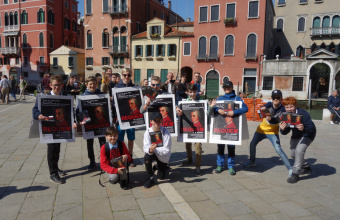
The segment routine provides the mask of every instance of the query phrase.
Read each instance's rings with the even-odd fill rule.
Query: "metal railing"
[[[114,46],[110,46],[109,49],[109,53],[112,54],[125,54],[129,53],[129,50],[128,45],[116,45]]]
[[[311,31],[311,35],[313,36],[332,35],[340,35],[340,27],[325,27],[321,28],[312,28]]]
[[[4,32],[19,31],[19,25],[10,25],[8,26],[4,26]]]
[[[124,14],[128,12],[128,8],[127,5],[123,5],[119,6],[113,6],[111,7],[109,12],[111,13],[109,14]]]
[[[4,47],[0,48],[0,50],[2,55],[13,54],[18,54],[20,52],[20,48],[16,47]]]

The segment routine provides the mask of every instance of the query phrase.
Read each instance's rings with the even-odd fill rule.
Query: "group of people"
[[[8,75],[5,75],[0,77],[0,89],[1,91],[0,95],[2,104],[5,104],[3,103],[9,104],[10,100],[9,98],[11,94],[12,97],[14,102],[21,99],[22,97],[24,101],[25,99],[25,90],[27,86],[27,82],[24,80],[22,76],[20,76],[20,80],[17,84],[17,82],[12,74],[9,78],[9,80],[7,76]],[[19,87],[20,90],[19,95],[20,93],[18,100],[16,97],[17,91]]]
[[[312,171],[304,159],[305,151],[315,138],[316,130],[315,126],[307,112],[297,107],[297,101],[294,97],[282,98],[281,90],[273,90],[272,95],[272,100],[260,109],[273,108],[275,115],[285,111],[301,115],[301,124],[293,127],[281,121],[275,116],[266,116],[258,127],[250,144],[250,160],[243,167],[252,167],[256,166],[255,162],[256,148],[259,142],[266,138],[270,140],[289,172],[288,183],[295,183],[299,180],[299,176]],[[135,166],[132,156],[135,137],[135,129],[121,129],[118,123],[106,130],[105,137],[98,138],[101,148],[100,166],[108,175],[110,183],[115,184],[119,182],[123,189],[128,189],[128,184],[126,172],[126,168]],[[156,183],[154,174],[157,169],[160,180],[166,177],[166,171],[171,155],[171,148],[172,144],[170,133],[162,124],[164,117],[159,111],[150,115],[150,128],[145,131],[143,141],[144,159],[147,177],[144,187],[149,188]],[[173,88],[177,88],[176,96],[181,98],[176,99],[176,112],[180,117],[183,113],[177,101],[185,101],[199,100],[204,91],[200,91],[199,80],[186,84],[186,75],[182,74],[180,82],[173,81],[173,74],[169,73],[167,81],[162,84],[159,76],[152,76],[150,85],[160,93],[175,93]],[[225,94],[209,102],[208,114],[219,114],[226,118],[232,118],[239,117],[247,112],[248,108],[241,98],[234,93],[232,81],[225,81],[222,87]],[[59,143],[48,144],[47,155],[51,181],[59,184],[66,183],[59,175],[66,175],[58,166],[60,147]],[[125,68],[121,75],[122,79],[116,82],[117,75],[113,74],[109,68],[106,72],[105,84],[110,87],[109,91],[115,88],[135,87],[131,80],[132,74],[131,69]],[[195,175],[201,175],[202,143],[186,143],[187,159],[182,165],[188,165],[193,162],[192,149],[192,144],[195,144]],[[51,90],[47,95],[66,95],[63,91],[64,84],[60,75],[50,76],[49,83]],[[292,130],[290,145],[290,156],[295,159],[293,167],[280,145],[279,132],[284,136]],[[86,79],[86,89],[82,95],[103,94],[99,88],[97,78],[91,76]],[[225,165],[225,145],[218,143],[217,150],[216,173],[221,173]],[[236,175],[235,164],[235,145],[227,145],[228,152],[227,167],[230,175]],[[216,101],[241,101],[242,104],[239,109],[224,111],[226,110],[216,107]],[[93,147],[94,139],[87,139],[87,149],[90,162],[87,170],[94,170],[96,166]],[[152,143],[150,133],[161,133],[163,143],[161,147],[156,143]],[[150,98],[144,97],[139,111],[143,113],[150,107]],[[35,119],[43,120],[46,116],[41,115],[36,102],[32,113]],[[113,166],[112,160],[120,156],[124,165],[117,168]],[[115,111],[112,92],[109,92],[112,100],[112,111]],[[124,142],[125,132],[128,140],[127,147]],[[79,122],[75,122],[72,128],[76,129]],[[199,78],[199,73],[194,73],[195,78]],[[157,166],[152,166],[153,161],[157,161]],[[106,82],[111,78],[110,83]]]

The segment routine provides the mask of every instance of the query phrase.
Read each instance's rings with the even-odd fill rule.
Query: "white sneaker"
[[[329,121],[331,122],[329,123],[333,125],[335,123],[333,121]]]

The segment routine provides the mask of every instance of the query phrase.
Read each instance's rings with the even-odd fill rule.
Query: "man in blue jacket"
[[[226,81],[223,85],[223,89],[225,93],[226,94],[217,98],[217,101],[225,100],[226,101],[242,101],[242,107],[239,109],[231,111],[226,112],[222,109],[218,109],[217,107],[214,107],[213,112],[217,112],[223,116],[236,117],[238,117],[243,114],[249,111],[247,106],[240,97],[236,95],[233,89],[233,83],[230,81]],[[234,170],[235,164],[235,145],[227,145],[228,149],[228,158],[227,163],[229,172],[232,176],[236,174],[235,168]],[[216,173],[221,173],[225,163],[225,157],[224,153],[225,149],[225,145],[223,144],[218,144],[217,167],[215,170]]]
[[[301,123],[297,125],[292,128],[282,121],[280,123],[280,133],[284,135],[288,134],[292,129],[292,134],[290,143],[290,147],[291,151],[290,152],[291,156],[295,161],[293,167],[293,172],[291,176],[287,180],[288,183],[296,183],[299,179],[299,174],[305,174],[311,171],[311,169],[305,161],[304,156],[307,148],[313,141],[316,135],[316,128],[308,112],[302,109],[296,107],[297,105],[297,100],[293,97],[288,97],[282,101],[285,108],[286,112],[295,114],[302,115],[300,121]]]
[[[328,108],[331,113],[330,118],[330,124],[334,124],[334,119],[336,114],[336,110],[338,112],[340,108],[340,97],[338,96],[338,92],[337,90],[333,90],[332,95],[328,97]]]

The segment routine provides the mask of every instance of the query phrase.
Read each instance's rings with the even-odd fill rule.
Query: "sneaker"
[[[130,162],[130,167],[135,167],[136,165],[132,162],[131,164]]]
[[[254,162],[249,161],[242,166],[245,168],[255,167],[256,165],[256,163]]]
[[[68,174],[64,171],[58,168],[57,169],[59,176],[64,176]]]
[[[330,121],[330,124],[334,125],[334,122],[332,121]]]
[[[90,162],[90,163],[87,169],[88,171],[92,171],[95,170],[96,164],[95,162]]]
[[[121,180],[120,182],[120,186],[123,190],[127,190],[128,189],[128,185],[126,180]]]
[[[200,167],[196,167],[195,172],[195,173],[197,176],[201,176],[201,171]]]
[[[109,182],[112,184],[117,184],[117,183],[119,179],[118,178],[115,180],[109,179]]]
[[[62,180],[58,174],[54,174],[50,176],[50,181],[51,181],[57,184],[64,184],[65,182],[63,179]]]
[[[215,168],[215,173],[221,173],[222,171],[222,166],[217,166],[216,170]]]
[[[192,160],[187,160],[183,161],[181,165],[183,166],[187,166],[191,164],[192,162]]]
[[[301,174],[307,174],[312,172],[312,170],[309,166],[304,168],[303,169]]]
[[[229,168],[229,171],[230,175],[236,175],[236,170],[235,172],[234,168]]]
[[[144,185],[145,188],[149,188],[153,186],[155,183],[153,178],[149,178],[145,184]]]
[[[297,183],[299,179],[299,175],[295,174],[291,174],[293,175],[287,179],[287,182],[290,183]]]

